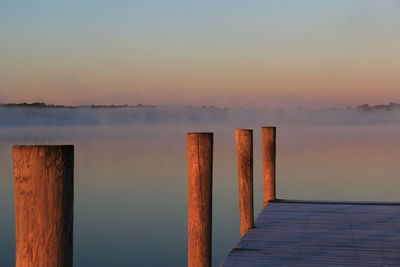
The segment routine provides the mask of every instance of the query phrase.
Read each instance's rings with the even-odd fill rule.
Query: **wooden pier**
[[[248,267],[255,266],[400,266],[400,203],[338,202],[287,201],[271,201],[264,208],[255,222],[255,228],[248,230],[221,265],[225,267],[238,266],[244,266]]]
[[[227,267],[242,266],[246,267],[269,266],[400,266],[400,203],[342,202],[298,201],[282,200],[276,199],[276,127],[262,127],[262,147],[264,194],[263,209],[256,220],[253,219],[253,131],[249,129],[236,129],[236,144],[238,175],[240,222],[240,240],[220,266]],[[212,188],[212,155],[213,133],[189,133],[188,138],[188,229],[188,267],[211,267],[211,236],[212,222],[211,218]]]

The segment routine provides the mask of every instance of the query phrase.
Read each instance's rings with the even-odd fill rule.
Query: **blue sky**
[[[256,0],[190,1],[1,1],[0,6],[0,57],[0,102],[42,101],[60,104],[108,103],[190,104],[197,105],[208,104],[228,106],[291,106],[295,105],[316,106],[358,104],[364,102],[374,103],[400,100],[398,71],[400,67],[400,1],[388,0],[346,0],[260,1]]]

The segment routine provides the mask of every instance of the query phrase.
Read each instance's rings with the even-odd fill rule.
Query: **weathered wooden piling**
[[[267,205],[269,201],[276,199],[276,186],[275,182],[276,170],[276,127],[262,127],[262,142],[263,164],[264,188],[264,197],[263,206]]]
[[[73,262],[73,197],[74,147],[69,145],[61,146],[13,146],[14,172],[15,209],[16,227],[16,267],[35,266],[71,267]]]
[[[254,227],[253,202],[253,131],[245,129],[235,129],[236,143],[236,150],[237,156],[238,174],[239,196],[240,222],[240,238],[246,233],[248,229]]]
[[[211,245],[212,223],[212,180],[213,146],[213,133],[187,133],[187,151],[188,173],[188,267],[211,267]]]

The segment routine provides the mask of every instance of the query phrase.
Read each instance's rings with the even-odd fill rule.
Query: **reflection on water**
[[[213,236],[213,263],[216,267],[239,239],[239,228],[234,127],[254,128],[254,146],[255,214],[259,213],[262,203],[261,125],[253,123],[231,124],[184,124],[165,124],[120,126],[64,127],[2,127],[0,135],[0,258],[0,266],[13,266],[15,249],[14,231],[13,170],[11,150],[13,144],[59,144],[66,143],[75,145],[75,179],[74,266],[185,266],[187,245],[187,212],[186,131],[214,131]],[[400,127],[388,124],[362,126],[292,126],[284,125],[278,128],[277,161],[277,194],[279,198],[302,199],[338,200],[400,201],[398,193],[400,166],[398,162],[400,155]]]

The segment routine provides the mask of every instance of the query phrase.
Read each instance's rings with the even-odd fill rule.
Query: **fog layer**
[[[354,124],[358,125],[369,124],[400,124],[400,109],[384,110],[364,110],[359,108],[351,109],[335,109],[313,110],[304,109],[300,108],[296,109],[223,109],[210,107],[204,108],[182,107],[139,107],[117,108],[40,108],[18,107],[0,107],[0,127],[27,126],[89,126],[112,125],[127,125],[144,124],[148,125],[157,124],[200,124],[205,123],[210,124],[233,124],[231,123],[241,124],[245,123],[269,125],[300,125],[304,126],[309,125],[350,125]]]

